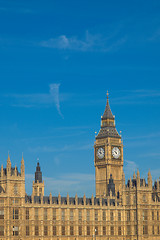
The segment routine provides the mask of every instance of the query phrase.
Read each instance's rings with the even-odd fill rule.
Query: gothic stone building
[[[22,240],[26,239],[43,240],[41,239],[66,240],[97,240],[140,240],[145,239],[156,240],[160,240],[160,183],[158,179],[153,185],[150,171],[148,174],[148,178],[147,182],[140,177],[139,170],[126,184],[123,169],[123,142],[115,127],[115,120],[110,108],[107,96],[107,104],[103,115],[101,118],[101,128],[96,138],[94,146],[95,158],[94,156],[96,187],[96,195],[90,198],[74,196],[76,197],[62,197],[60,194],[56,197],[51,195],[47,196],[44,195],[44,181],[42,181],[42,173],[38,162],[36,169],[33,185],[33,191],[31,196],[27,195],[25,191],[25,168],[23,156],[21,163],[21,168],[20,173],[16,167],[12,167],[9,155],[6,168],[1,167],[0,174],[0,240],[5,239],[11,240],[16,239]]]

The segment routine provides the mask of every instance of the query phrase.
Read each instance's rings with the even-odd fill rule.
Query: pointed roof
[[[96,135],[96,139],[111,137],[116,138],[121,138],[121,137],[117,131],[115,127],[114,119],[115,119],[111,111],[108,98],[108,90],[107,93],[107,102],[105,110],[103,116],[101,118],[102,121],[101,128],[97,136]],[[103,120],[105,120],[109,119],[110,119],[109,123],[106,123],[106,121],[104,121],[104,123],[103,125]]]
[[[107,102],[105,110],[103,116],[102,115],[102,120],[109,119],[113,119],[114,121],[114,117],[110,108],[109,101],[109,94],[107,90]]]

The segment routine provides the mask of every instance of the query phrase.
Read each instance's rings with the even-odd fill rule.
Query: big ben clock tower
[[[123,162],[123,146],[121,137],[118,133],[115,126],[115,118],[112,113],[110,108],[108,96],[108,91],[107,93],[107,102],[105,110],[103,115],[101,118],[101,128],[97,136],[96,135],[96,139],[94,147],[95,151],[94,158],[95,167],[96,189],[96,197],[105,196],[109,195],[108,194],[108,189],[109,179],[112,178],[114,182],[115,186],[115,194],[119,193],[120,195],[121,193],[122,182]]]

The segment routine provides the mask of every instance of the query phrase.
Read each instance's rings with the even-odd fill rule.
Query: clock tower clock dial
[[[97,154],[98,159],[103,159],[105,155],[105,151],[103,147],[100,147],[99,149],[98,147]]]
[[[120,156],[120,149],[117,147],[113,147],[112,150],[112,154],[113,158],[118,159]]]
[[[108,187],[110,176],[111,174],[115,185],[115,193],[119,192],[120,195],[121,193],[122,182],[123,164],[123,146],[121,137],[117,131],[115,125],[115,118],[112,113],[109,103],[108,94],[107,95],[107,102],[105,110],[103,115],[101,118],[101,127],[96,139],[94,147],[95,149],[95,159],[94,164],[95,162],[96,190],[96,197],[105,196],[109,195],[108,194]]]

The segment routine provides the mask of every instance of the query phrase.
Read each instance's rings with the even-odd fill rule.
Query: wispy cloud
[[[63,116],[60,109],[60,101],[59,90],[60,84],[50,84],[50,93],[53,98],[55,104],[58,112],[61,117],[63,117]]]
[[[81,39],[80,39],[76,36],[67,37],[66,35],[61,35],[57,37],[49,39],[50,40],[42,41],[40,42],[40,46],[49,48],[53,48],[58,49],[65,50],[84,51],[82,52],[91,51],[108,52],[116,49],[126,42],[126,40],[127,40],[125,36],[120,38],[119,39],[116,35],[116,38],[112,35],[105,37],[107,36],[103,36],[100,34],[90,34],[87,30],[85,36],[85,37]]]
[[[66,152],[73,151],[78,151],[92,149],[92,144],[89,144],[88,143],[81,145],[81,144],[79,145],[75,144],[77,145],[71,144],[73,145],[64,145],[63,147],[59,147],[61,148],[50,146],[52,147],[46,146],[40,146],[33,148],[34,147],[29,147],[28,151],[29,150],[31,152],[37,153],[38,152],[64,152],[68,151]]]
[[[45,183],[45,194],[49,194],[51,191],[52,195],[58,195],[59,192],[63,195],[67,196],[66,195],[68,191],[70,194],[70,196],[75,196],[76,193],[81,194],[81,196],[85,193],[87,193],[90,197],[94,190],[94,174],[76,173],[68,173],[70,174],[65,174],[61,176],[55,178],[53,177],[48,177],[44,176],[43,179]],[[33,180],[34,180],[34,175],[32,174],[26,174],[26,187],[27,191],[30,187],[29,185],[31,185]]]
[[[2,95],[1,94],[0,99],[3,103],[4,104],[8,104],[13,107],[21,107],[28,108],[39,107],[37,108],[44,107],[50,107],[55,106],[60,116],[63,117],[63,116],[60,109],[60,102],[65,100],[67,99],[69,95],[65,94],[60,94],[59,90],[60,86],[60,84],[58,83],[54,83],[49,85],[49,93],[45,94],[46,93],[34,94],[12,94]],[[5,101],[4,99],[5,97]]]
[[[126,178],[128,178],[133,175],[134,171],[135,171],[139,168],[138,167],[137,163],[133,162],[135,161],[125,160],[124,165],[124,171],[126,175]]]

